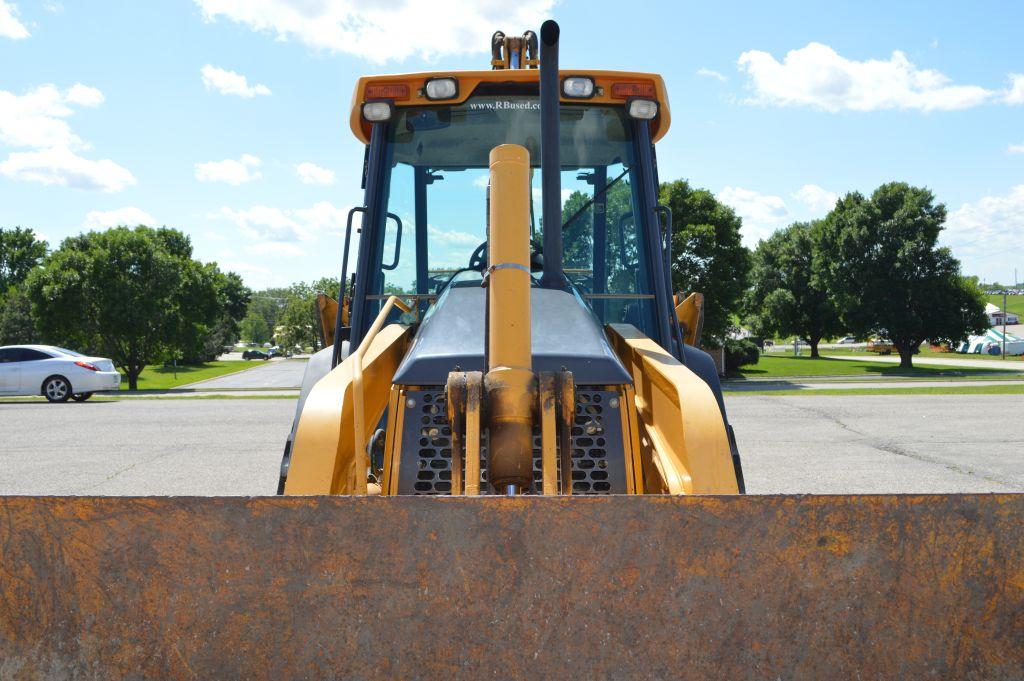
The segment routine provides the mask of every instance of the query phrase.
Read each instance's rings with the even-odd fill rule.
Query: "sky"
[[[497,28],[516,35],[552,17],[562,25],[561,68],[651,71],[666,77],[673,127],[657,147],[661,180],[684,178],[711,191],[742,215],[747,246],[794,221],[823,217],[839,196],[854,190],[868,194],[884,182],[899,180],[930,188],[950,215],[942,239],[962,261],[964,270],[989,282],[1024,280],[1024,48],[1020,40],[1024,4],[1016,2],[662,2],[435,0],[0,0],[0,227],[29,226],[56,247],[64,237],[117,224],[168,225],[191,235],[197,257],[237,272],[255,289],[339,274],[345,213],[363,199],[359,188],[363,149],[347,128],[351,93],[359,75],[487,68],[489,35]]]

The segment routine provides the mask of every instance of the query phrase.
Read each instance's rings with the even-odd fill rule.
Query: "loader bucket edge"
[[[432,498],[313,497],[227,498],[0,497],[0,678],[166,678],[469,677],[852,678],[1020,678],[1024,664],[1024,495]]]

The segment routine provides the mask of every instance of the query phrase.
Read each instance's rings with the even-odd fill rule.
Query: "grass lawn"
[[[147,365],[139,377],[138,384],[139,390],[159,390],[177,387],[198,381],[238,372],[254,366],[252,362],[240,360],[214,361],[196,365],[180,366],[176,369],[159,365]],[[121,391],[129,390],[127,376],[122,373]]]
[[[972,375],[983,375],[998,370],[998,366],[988,369],[966,367],[955,367],[917,364],[921,359],[915,358],[915,366],[910,371],[902,369],[896,364],[885,364],[876,362],[826,358],[812,359],[808,356],[782,356],[762,355],[757,365],[741,368],[738,374],[730,378],[771,378],[825,376],[897,376],[926,377],[930,376],[953,377]]]
[[[897,388],[831,389],[756,391],[743,391],[725,392],[729,399],[747,396],[792,396],[796,395],[811,396],[837,396],[844,395],[853,396],[876,395],[949,395],[972,394],[1024,395],[1024,384],[1007,385],[948,386]]]
[[[1018,315],[1024,318],[1024,295],[1007,295],[1006,302],[1007,311]],[[1003,295],[986,295],[987,301],[1002,309],[1003,306]]]

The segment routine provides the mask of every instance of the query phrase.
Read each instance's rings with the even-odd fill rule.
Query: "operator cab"
[[[545,225],[542,218],[541,123],[538,70],[531,68],[363,78],[357,85],[351,123],[356,136],[367,142],[364,205],[352,211],[363,214],[349,329],[340,330],[356,346],[390,294],[417,301],[417,314],[394,311],[389,321],[424,320],[445,290],[480,287],[487,264],[488,155],[500,144],[518,144],[529,150],[531,165],[530,224],[534,286],[540,287],[545,259]],[[650,74],[562,71],[559,129],[561,223],[562,251],[552,256],[560,259],[567,281],[560,287],[582,302],[598,324],[630,322],[675,355],[680,351],[670,324],[672,314],[663,227],[657,202],[657,177],[653,140],[667,132],[669,114],[661,78]],[[526,49],[521,64],[533,64]]]

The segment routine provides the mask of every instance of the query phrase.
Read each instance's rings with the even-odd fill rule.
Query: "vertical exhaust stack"
[[[527,149],[517,145],[501,145],[491,150],[488,235],[489,265],[487,272],[487,350],[488,372],[484,378],[489,434],[488,459],[488,478],[498,494],[516,494],[529,489],[533,481],[533,414],[536,401],[536,381],[532,369],[530,298],[529,181],[530,160]]]
[[[540,101],[543,241],[544,268],[540,283],[543,288],[566,288],[567,281],[563,271],[562,258],[563,251],[561,223],[561,205],[559,129],[560,87],[558,51],[560,29],[556,22],[549,20],[543,23],[540,33]]]

